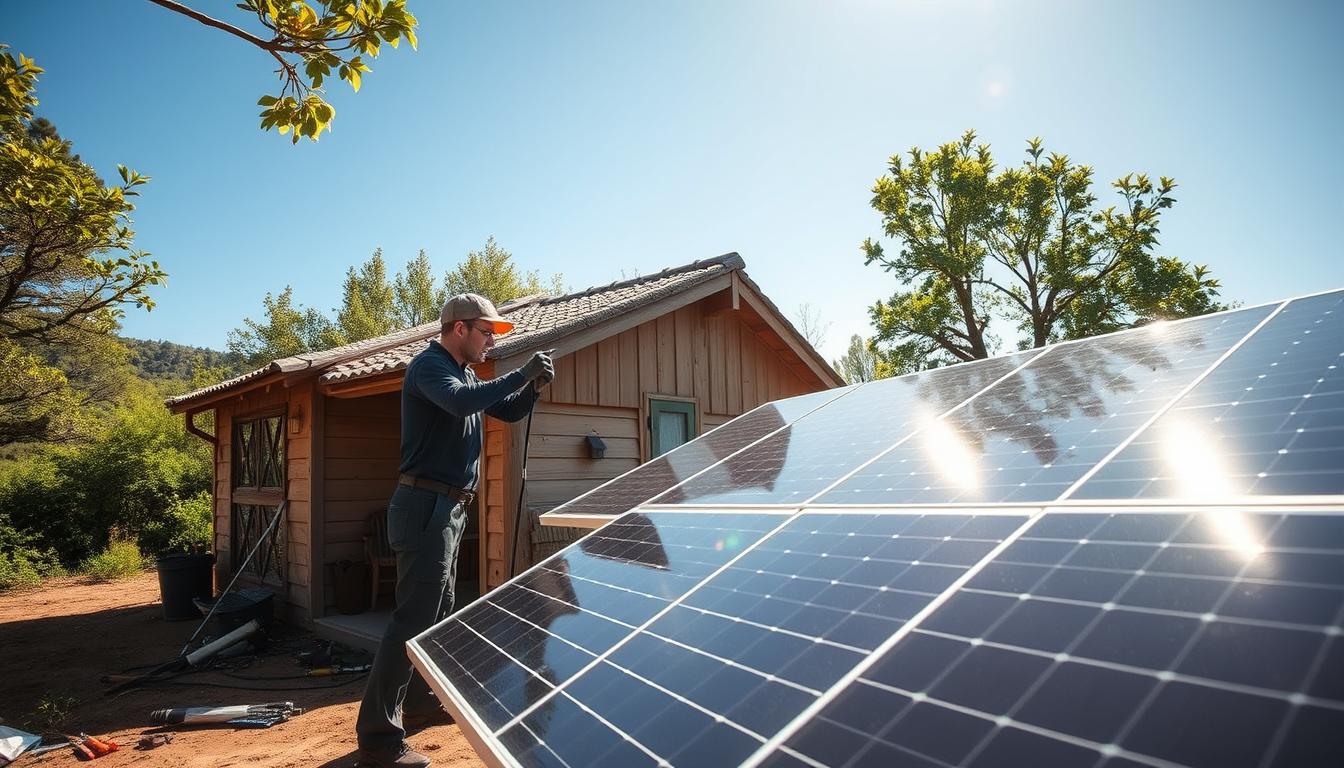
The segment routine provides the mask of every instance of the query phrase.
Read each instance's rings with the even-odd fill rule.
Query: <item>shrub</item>
[[[143,557],[134,543],[127,541],[113,541],[107,550],[89,559],[81,569],[85,575],[100,581],[110,581],[128,578],[141,572],[145,566]]]
[[[33,537],[22,533],[15,529],[4,515],[0,513],[0,592],[12,589],[37,587],[43,579],[65,574],[54,551],[40,551],[32,545]]]
[[[42,576],[35,564],[21,554],[0,552],[0,591],[35,587],[41,583]]]
[[[203,551],[211,549],[213,544],[213,495],[208,489],[188,498],[176,500],[169,511],[170,520],[176,532],[170,539],[169,549],[176,551]]]
[[[207,444],[185,433],[181,420],[166,411],[152,390],[130,390],[117,406],[103,414],[98,432],[87,443],[67,446],[47,446],[5,468],[5,478],[0,484],[0,520],[8,520],[14,529],[31,537],[33,547],[40,551],[54,550],[62,563],[71,568],[107,547],[110,537],[132,541],[145,553],[158,556],[183,542],[202,539],[199,529],[188,532],[180,526],[200,518],[198,495],[211,489],[211,455]]]

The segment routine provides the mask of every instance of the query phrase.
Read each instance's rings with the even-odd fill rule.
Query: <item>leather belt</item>
[[[409,474],[400,474],[398,480],[401,485],[429,490],[447,496],[453,501],[462,503],[464,505],[469,505],[475,496],[474,492],[445,483]]]

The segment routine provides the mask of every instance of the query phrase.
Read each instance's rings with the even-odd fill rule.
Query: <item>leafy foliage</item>
[[[499,246],[491,235],[482,250],[469,252],[465,260],[446,275],[447,295],[454,295],[470,292],[482,295],[498,305],[515,298],[540,294],[555,295],[562,293],[563,276],[558,273],[552,276],[549,287],[543,287],[537,271],[520,272],[514,263],[512,254]]]
[[[292,133],[292,142],[297,144],[301,136],[316,141],[323,130],[329,130],[336,110],[321,97],[323,82],[334,73],[358,92],[365,74],[371,71],[364,58],[376,59],[384,42],[395,49],[403,39],[415,48],[417,20],[406,9],[405,0],[318,0],[313,4],[299,0],[243,0],[236,7],[255,16],[258,24],[266,30],[269,40],[208,16],[173,0],[150,0],[163,7],[239,37],[270,53],[280,65],[277,73],[284,84],[278,95],[264,95],[257,103],[265,109],[260,113],[262,130],[277,129],[281,135]]]
[[[293,287],[287,286],[279,295],[267,294],[263,300],[264,322],[245,317],[242,328],[229,331],[227,344],[229,352],[242,358],[253,368],[270,361],[322,348],[335,338],[335,330],[331,321],[315,309],[293,304]]]
[[[988,145],[975,143],[975,132],[967,131],[960,139],[928,152],[916,148],[890,159],[889,174],[877,179],[871,204],[882,216],[885,236],[896,239],[899,249],[893,256],[871,237],[862,244],[866,264],[876,263],[909,287],[869,310],[883,347],[879,369],[901,372],[989,356],[999,341],[988,329],[995,316],[1016,324],[1018,348],[1039,346],[1053,341],[1089,336],[1161,318],[1185,317],[1223,308],[1216,300],[1219,285],[1203,266],[1191,266],[1175,258],[1155,256],[1161,214],[1173,205],[1174,180],[1129,173],[1113,183],[1121,204],[1099,209],[1092,188],[1092,170],[1060,154],[1046,155],[1040,138],[1029,140],[1026,159],[1020,167],[997,170]]]
[[[144,557],[134,543],[127,541],[113,541],[106,550],[88,559],[81,568],[81,572],[93,579],[101,581],[121,580],[138,574],[145,569]]]
[[[878,372],[878,357],[873,342],[855,334],[851,338],[845,354],[833,362],[833,366],[842,376],[848,384],[855,384],[874,380],[881,377]]]
[[[72,711],[81,703],[78,698],[57,694],[44,694],[37,703],[33,712],[29,713],[25,720],[29,727],[39,731],[49,731],[60,730],[68,721]]]
[[[0,119],[8,120],[26,120],[32,118],[32,108],[39,104],[34,94],[37,76],[44,71],[33,60],[21,54],[16,57],[8,51],[9,46],[0,44]]]
[[[553,274],[549,288],[542,285],[538,272],[521,272],[513,262],[512,254],[499,247],[492,236],[483,250],[469,252],[466,259],[446,274],[436,288],[430,263],[423,249],[390,283],[381,249],[376,250],[367,262],[348,269],[343,288],[342,305],[331,319],[317,310],[295,304],[291,286],[277,295],[267,294],[263,301],[264,319],[245,318],[242,327],[229,332],[228,351],[254,368],[276,359],[356,342],[437,319],[447,296],[458,293],[477,292],[499,303],[524,295],[563,293],[563,275]]]
[[[397,317],[394,288],[388,281],[381,249],[377,249],[368,261],[357,270],[353,266],[348,269],[343,289],[343,304],[337,314],[334,331],[326,346],[334,346],[387,334],[397,328]]]
[[[0,48],[0,212],[0,394],[0,447],[21,442],[71,439],[78,434],[77,405],[106,399],[117,391],[120,381],[96,373],[120,351],[110,340],[127,305],[150,310],[154,305],[148,289],[163,282],[167,274],[145,252],[134,249],[130,215],[135,206],[129,201],[149,179],[119,165],[121,185],[106,186],[90,167],[79,161],[49,122],[31,119],[36,78],[43,71],[23,55],[15,58]]]
[[[210,490],[203,490],[193,496],[176,500],[168,510],[173,534],[169,537],[168,550],[174,552],[181,551],[185,552],[204,551],[210,549],[213,543],[213,525],[214,519],[213,496]]]
[[[411,327],[437,320],[448,295],[446,286],[435,287],[431,266],[425,251],[421,249],[416,258],[407,263],[406,272],[396,274],[393,286],[394,294],[394,310],[398,324],[402,327]]]
[[[156,554],[169,550],[183,534],[183,519],[190,511],[174,514],[179,504],[210,490],[213,469],[208,445],[186,434],[181,420],[162,407],[157,390],[142,383],[129,389],[121,402],[98,420],[97,428],[88,441],[70,445],[47,445],[6,467],[0,482],[0,549],[7,536],[19,539],[22,550],[54,554],[65,567],[74,567],[118,538],[132,541],[145,553]]]
[[[227,378],[242,373],[243,362],[235,355],[207,348],[179,344],[164,340],[142,340],[124,337],[119,340],[127,348],[130,364],[140,379],[170,381],[190,381],[198,371],[209,369],[220,369],[220,378]]]
[[[64,571],[54,551],[38,549],[34,542],[34,536],[30,533],[16,529],[4,514],[0,512],[0,592],[12,589],[24,589],[38,586],[44,578],[63,575]]]

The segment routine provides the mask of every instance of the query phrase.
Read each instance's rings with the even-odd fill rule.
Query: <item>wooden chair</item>
[[[387,514],[385,510],[379,510],[370,516],[366,524],[366,535],[364,536],[365,552],[371,575],[372,592],[370,606],[370,610],[377,610],[380,581],[383,577],[383,568],[390,568],[393,582],[395,583],[396,567],[396,558],[390,546],[387,531]]]

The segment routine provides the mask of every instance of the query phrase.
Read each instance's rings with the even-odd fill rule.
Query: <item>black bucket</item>
[[[345,560],[327,564],[333,587],[336,609],[343,614],[350,615],[363,613],[368,609],[371,592],[371,585],[369,579],[369,569],[367,563]]]
[[[264,588],[247,588],[228,593],[218,601],[196,600],[197,617],[206,616],[214,606],[213,618],[215,625],[212,634],[220,637],[253,619],[257,619],[263,633],[269,630],[273,617],[274,593]]]
[[[172,621],[198,619],[200,615],[193,602],[197,598],[209,599],[213,594],[213,571],[214,555],[208,553],[197,555],[182,554],[162,557],[156,561],[165,620]]]

